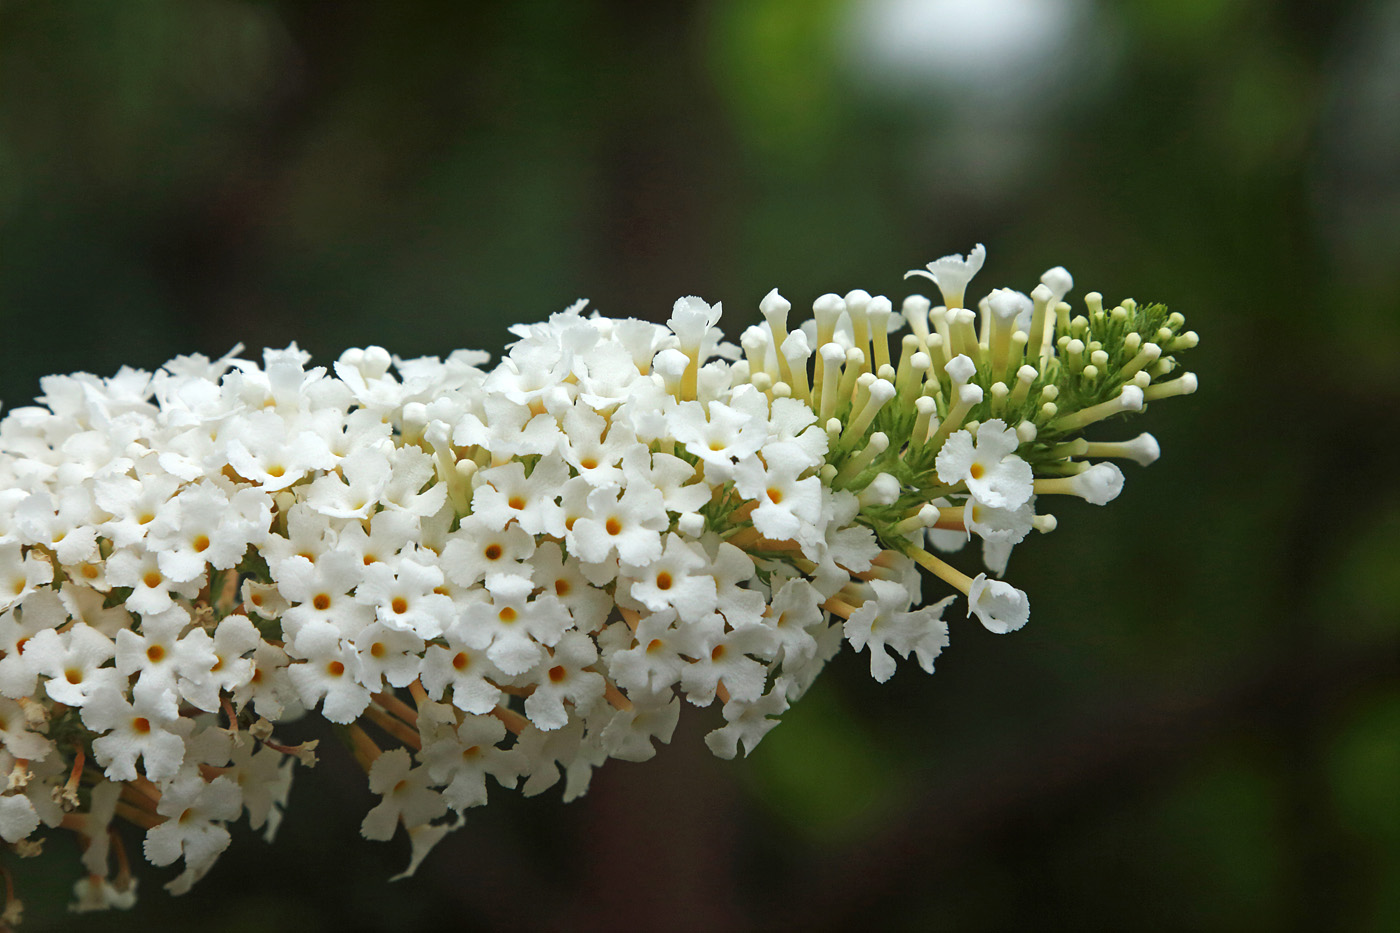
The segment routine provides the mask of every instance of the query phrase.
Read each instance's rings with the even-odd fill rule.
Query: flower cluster
[[[871,674],[882,682],[908,657],[928,672],[948,640],[947,599],[920,608],[921,566],[954,587],[986,628],[1005,633],[1026,624],[1027,596],[1000,579],[1015,543],[1055,527],[1045,497],[1067,493],[1101,505],[1118,494],[1124,476],[1106,457],[1151,462],[1158,450],[1149,434],[1124,442],[1085,441],[1083,428],[1195,387],[1193,375],[1174,376],[1177,353],[1197,342],[1179,314],[1129,301],[1108,309],[1094,292],[1074,315],[1067,271],[1052,268],[1029,295],[997,288],[972,311],[963,302],[984,250],[928,265],[943,303],[913,294],[900,307],[860,290],[817,298],[812,319],[796,326],[776,289],[761,301],[763,320],[730,345],[719,330],[720,306],[681,298],[666,325],[602,317],[578,304],[540,324],[515,326],[508,356],[489,369],[484,352],[400,361],[378,347],[346,351],[328,372],[294,346],[249,359],[178,357],[157,371],[46,377],[37,406],[12,409],[0,424],[0,764],[0,837],[19,855],[36,851],[39,826],[69,828],[85,845],[77,908],[129,906],[135,889],[113,818],[145,827],[144,855],[156,866],[184,862],[170,889],[185,891],[227,847],[232,819],[275,832],[296,761],[314,762],[313,748],[277,742],[273,727],[314,710],[335,725],[382,801],[363,819],[364,836],[387,840],[402,823],[413,841],[413,865],[496,784],[536,794],[563,780],[566,799],[584,793],[592,769],[607,759],[646,760],[672,735],[682,704],[719,705],[723,721],[706,741],[723,758],[751,750],[845,642],[867,655]],[[937,556],[977,536],[987,570],[971,577]]]

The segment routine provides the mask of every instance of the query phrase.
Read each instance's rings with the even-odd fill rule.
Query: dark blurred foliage
[[[860,287],[902,298],[902,271],[983,240],[991,258],[976,287],[1031,286],[1045,267],[1065,263],[1083,291],[1168,302],[1201,334],[1198,395],[1154,406],[1142,421],[1165,451],[1109,508],[1059,506],[1060,531],[1020,546],[1009,575],[1036,604],[1029,628],[1002,638],[960,619],[935,677],[907,667],[882,688],[857,657],[841,657],[749,760],[715,762],[699,741],[716,712],[689,710],[672,744],[647,764],[608,764],[579,803],[498,793],[408,881],[389,883],[408,847],[359,841],[356,828],[371,799],[348,757],[328,742],[321,767],[299,777],[281,837],[270,847],[244,830],[210,876],[186,898],[170,899],[147,870],[135,912],[75,919],[62,909],[78,866],[67,842],[15,867],[32,929],[300,930],[559,927],[927,927],[1400,928],[1400,494],[1395,479],[1400,327],[1400,5],[1393,2],[994,3],[1000,26],[945,16],[933,47],[919,49],[916,2],[274,3],[225,0],[106,4],[4,0],[0,15],[0,398],[23,405],[46,372],[156,366],[175,353],[303,344],[326,363],[347,346],[379,343],[404,356],[504,345],[508,323],[539,319],[583,295],[606,313],[663,319],[684,293],[725,301],[732,334],[756,318],[756,300],[775,284],[801,307],[820,293]]]

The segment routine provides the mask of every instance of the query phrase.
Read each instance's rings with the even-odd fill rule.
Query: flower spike
[[[1047,505],[1068,494],[1102,506],[1121,493],[1125,475],[1110,459],[1150,464],[1161,451],[1150,433],[1128,441],[1082,437],[1198,386],[1177,358],[1199,342],[1178,312],[1089,292],[1079,315],[1064,300],[1074,282],[1063,267],[1049,269],[1029,294],[1003,287],[969,304],[966,290],[986,258],[982,244],[909,273],[934,280],[944,304],[913,294],[899,304],[860,289],[817,297],[805,325],[775,288],[758,303],[764,321],[725,343],[720,304],[681,297],[665,325],[603,317],[578,303],[542,322],[510,328],[519,339],[494,366],[478,351],[405,361],[378,347],[348,350],[327,370],[293,345],[255,360],[182,356],[153,372],[47,377],[39,404],[9,412],[0,424],[0,745],[14,765],[0,799],[0,836],[15,849],[33,848],[46,825],[78,833],[84,852],[77,910],[131,906],[135,884],[108,824],[118,817],[146,831],[143,853],[155,865],[183,864],[167,888],[180,893],[205,874],[232,838],[227,825],[247,814],[252,827],[275,831],[296,767],[315,764],[314,743],[287,745],[273,733],[309,711],[335,724],[379,799],[360,824],[367,839],[410,836],[412,872],[443,835],[504,787],[532,796],[562,781],[565,800],[585,792],[592,770],[608,758],[642,761],[671,739],[683,706],[720,704],[723,722],[705,741],[722,758],[751,753],[844,643],[867,655],[871,676],[883,683],[910,661],[930,673],[960,615],[944,611],[958,597],[988,631],[1007,634],[1029,623],[1029,596],[1003,579],[1013,548],[1058,526]],[[922,569],[948,587],[948,597],[922,607]],[[951,555],[977,537],[983,569]]]

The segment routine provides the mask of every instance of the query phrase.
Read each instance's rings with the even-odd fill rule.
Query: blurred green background
[[[1400,500],[1395,480],[1400,326],[1400,4],[1394,2],[787,0],[478,3],[4,2],[0,2],[0,399],[24,405],[46,372],[156,366],[175,353],[303,344],[326,363],[347,346],[378,343],[406,357],[470,346],[500,352],[510,322],[537,320],[583,296],[606,313],[663,320],[680,294],[724,301],[731,334],[757,319],[756,302],[774,284],[801,307],[825,291],[906,294],[903,271],[985,241],[990,259],[975,287],[1030,287],[1047,266],[1066,264],[1083,292],[1166,302],[1203,336],[1189,360],[1203,387],[1140,418],[1165,451],[1109,508],[1060,506],[1061,530],[1018,547],[1008,577],[1032,595],[1034,621],[1003,638],[959,618],[933,678],[908,665],[882,688],[855,656],[842,656],[749,760],[715,762],[700,741],[718,713],[689,709],[673,743],[648,764],[609,763],[580,802],[498,793],[408,881],[389,884],[408,848],[355,838],[371,796],[338,748],[298,781],[280,839],[271,847],[242,830],[214,872],[184,899],[158,890],[169,874],[146,870],[136,912],[75,918],[63,912],[76,861],[66,842],[15,867],[31,929],[680,928],[746,927],[1400,929]]]

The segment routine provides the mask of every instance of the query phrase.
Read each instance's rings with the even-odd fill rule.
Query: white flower
[[[159,566],[159,554],[138,545],[116,551],[106,560],[106,577],[111,585],[131,587],[132,591],[126,600],[127,609],[142,615],[158,615],[174,607],[172,594],[188,598],[196,595],[204,583],[202,572],[186,580],[176,581],[166,576]]]
[[[22,794],[0,796],[0,838],[10,844],[27,838],[39,825],[40,819],[28,797]]]
[[[728,759],[735,757],[741,742],[747,757],[768,732],[778,724],[777,717],[788,709],[787,686],[780,677],[766,695],[752,701],[734,699],[724,704],[723,711],[726,725],[707,734],[705,741],[707,745],[716,756]]]
[[[146,547],[157,553],[158,565],[163,574],[175,581],[194,581],[209,565],[225,571],[235,566],[251,544],[261,542],[271,521],[271,503],[266,494],[254,488],[236,490],[231,497],[212,483],[185,488],[167,504],[152,523],[146,537]]]
[[[493,710],[502,697],[502,691],[487,678],[500,677],[502,672],[487,657],[484,650],[455,638],[449,633],[446,647],[435,645],[427,647],[420,676],[428,695],[436,700],[442,699],[446,690],[451,687],[451,701],[454,706],[470,714],[486,714]]]
[[[20,544],[0,542],[0,611],[21,601],[39,586],[50,582],[53,578],[53,567],[47,560],[42,559],[39,551],[31,550],[27,555],[22,554]]]
[[[678,457],[663,453],[649,453],[645,445],[631,446],[622,458],[622,468],[626,484],[637,484],[653,488],[661,493],[665,509],[669,512],[686,513],[696,511],[711,499],[712,488],[704,481],[695,482],[696,469]]]
[[[557,597],[546,593],[532,599],[533,583],[527,578],[510,575],[491,576],[486,583],[491,599],[467,606],[453,631],[467,633],[472,639],[489,637],[488,658],[507,675],[514,676],[525,673],[542,659],[544,646],[554,646],[572,621],[567,610]]]
[[[907,614],[905,624],[912,637],[911,647],[921,668],[927,673],[933,673],[933,661],[949,643],[947,622],[942,619],[942,612],[952,604],[956,597],[950,596],[934,604],[916,609]]]
[[[167,714],[162,706],[149,699],[137,698],[132,703],[116,690],[104,689],[95,693],[83,708],[81,715],[84,726],[101,735],[92,742],[94,755],[110,780],[131,781],[137,777],[136,760],[142,759],[146,777],[153,781],[169,779],[178,771],[185,754],[185,739],[193,726],[193,721]]]
[[[377,562],[365,567],[354,594],[355,601],[375,610],[378,622],[392,629],[412,632],[421,638],[429,639],[440,635],[450,623],[453,615],[453,606],[451,598],[435,591],[444,583],[443,571],[436,566],[419,562],[401,555],[391,563]]]
[[[421,536],[420,524],[416,517],[404,511],[390,510],[375,513],[367,523],[358,521],[347,523],[338,533],[335,549],[352,554],[365,566],[381,561],[389,561]]]
[[[228,776],[242,792],[242,805],[248,814],[250,828],[255,830],[266,827],[264,837],[266,841],[272,841],[290,790],[294,759],[264,745],[250,742],[234,742],[231,746]]]
[[[511,457],[549,454],[556,450],[562,438],[557,420],[542,407],[538,412],[528,404],[511,400],[501,395],[486,395],[480,403],[485,420],[472,411],[465,412],[453,428],[452,441],[456,446],[467,447],[479,445],[500,453],[504,457]]]
[[[585,668],[597,661],[598,653],[593,641],[582,633],[566,631],[550,654],[526,677],[536,685],[525,703],[526,716],[542,730],[558,729],[567,723],[569,716],[564,707],[565,701],[584,711],[603,696],[604,684],[602,676]]]
[[[969,617],[975,613],[986,629],[997,634],[1003,634],[1020,629],[1029,619],[1029,604],[1025,593],[1002,581],[988,579],[985,574],[979,574],[972,582],[968,593]]]
[[[366,627],[351,640],[360,662],[359,680],[371,691],[378,692],[386,680],[393,687],[406,687],[418,677],[422,662],[421,655],[424,649],[424,642],[415,632],[389,627],[377,621]]]
[[[597,563],[614,556],[631,565],[644,565],[659,557],[663,550],[660,533],[668,526],[661,495],[657,490],[641,486],[629,486],[619,494],[618,488],[596,489],[587,496],[588,515],[577,520],[567,534],[566,543],[568,550],[586,562]]]
[[[444,784],[443,797],[454,810],[463,810],[487,803],[486,777],[490,775],[503,786],[513,788],[520,772],[521,756],[516,750],[498,747],[506,734],[505,726],[495,717],[468,715],[457,728],[432,729],[426,736],[421,758],[435,784]]]
[[[873,560],[882,550],[870,528],[853,522],[860,509],[859,497],[848,491],[842,490],[832,493],[824,492],[824,513],[828,518],[824,539],[818,548],[804,548],[804,554],[810,559],[821,562],[813,575],[813,581],[824,598],[832,595],[848,583],[851,573],[862,573],[870,569]]]
[[[26,662],[47,678],[46,691],[55,701],[77,708],[84,706],[92,692],[104,686],[115,690],[126,686],[126,678],[114,668],[102,667],[116,655],[113,641],[94,628],[80,622],[62,634],[53,629],[40,630],[25,646],[23,654]]]
[[[914,270],[906,273],[905,278],[914,275],[924,276],[935,282],[943,295],[945,305],[949,308],[963,307],[967,285],[983,266],[986,254],[985,247],[979,243],[964,257],[957,254],[948,255],[927,264],[926,270]]]
[[[305,500],[308,506],[324,515],[337,518],[369,519],[392,477],[392,464],[389,456],[392,446],[386,442],[356,447],[341,458],[335,470],[321,475],[309,487]]]
[[[983,540],[983,560],[988,569],[1000,576],[1004,574],[1012,548],[1026,537],[1034,526],[1034,497],[1015,509],[1000,509],[985,505],[973,497],[969,497],[964,508],[964,523],[967,535],[978,534]]]
[[[325,553],[337,550],[338,530],[330,517],[317,513],[304,503],[298,502],[285,511],[286,530],[284,534],[270,535],[259,550],[274,572],[280,562],[295,556],[314,563]]]
[[[526,563],[535,552],[535,539],[520,526],[514,523],[495,529],[494,523],[472,515],[463,519],[458,530],[452,534],[442,552],[441,565],[446,574],[455,582],[462,586],[471,586],[486,578],[488,574],[528,574],[529,568]]]
[[[44,759],[53,748],[52,744],[46,737],[30,730],[23,709],[13,700],[0,698],[0,744],[14,757],[35,761]]]
[[[250,576],[244,580],[240,593],[243,610],[264,620],[279,620],[289,607],[286,600],[275,585],[260,583]]]
[[[802,477],[811,465],[809,455],[795,442],[779,441],[767,444],[762,449],[762,463],[755,457],[744,458],[734,469],[735,486],[742,494],[758,503],[751,516],[755,527],[764,537],[776,540],[797,538],[804,528],[814,527],[821,515],[821,481],[815,476]]]
[[[703,542],[713,554],[706,574],[714,579],[717,591],[717,608],[732,627],[748,622],[755,623],[760,621],[765,605],[764,594],[752,588],[756,569],[753,560],[740,548],[709,536]],[[685,622],[693,622],[706,617],[701,605],[682,604],[677,609]]]
[[[819,467],[828,449],[829,439],[825,431],[815,424],[817,419],[816,414],[808,405],[798,399],[778,397],[772,401],[768,427],[770,439],[776,441],[794,441],[807,455],[811,466]]]
[[[564,438],[561,451],[564,460],[593,487],[622,485],[624,478],[619,464],[625,454],[635,449],[646,450],[624,424],[612,424],[593,411],[575,405],[565,412],[562,419]],[[556,480],[555,493],[560,483]]]
[[[432,457],[416,446],[403,446],[395,449],[391,455],[392,472],[389,483],[382,494],[381,503],[386,509],[403,511],[415,516],[422,517],[433,515],[441,509],[446,500],[446,486],[440,483],[427,485],[434,475],[434,465]]]
[[[611,675],[621,687],[631,693],[659,693],[679,682],[682,674],[688,663],[680,654],[688,644],[680,630],[675,625],[677,619],[674,611],[652,613],[642,618],[633,636],[621,622],[607,630],[627,637],[631,647],[617,651],[609,657],[608,664]]]
[[[130,879],[124,889],[117,888],[111,881],[96,874],[88,874],[81,877],[73,884],[74,900],[69,906],[70,911],[81,913],[114,909],[129,911],[136,903],[137,879]]]
[[[1104,505],[1116,498],[1122,491],[1124,480],[1122,472],[1114,463],[1100,462],[1092,466],[1087,470],[1069,478],[1071,490],[1074,494],[1095,505]]]
[[[695,659],[682,670],[682,685],[690,702],[700,706],[708,705],[714,698],[718,685],[722,681],[730,696],[742,700],[755,700],[762,694],[767,674],[765,665],[747,655],[753,654],[769,659],[776,648],[776,637],[770,628],[758,623],[741,624],[728,630],[723,618],[715,613],[690,625],[685,632],[686,646],[682,652]]]
[[[215,629],[210,647],[214,655],[214,662],[207,672],[203,672],[199,682],[188,684],[182,688],[191,696],[191,702],[202,709],[210,710],[218,708],[218,694],[223,691],[231,693],[249,681],[255,670],[255,661],[245,656],[262,645],[260,634],[246,616],[231,614],[220,621]]]
[[[294,604],[282,615],[282,623],[290,643],[296,643],[302,628],[312,623],[327,622],[348,637],[352,637],[375,617],[374,609],[357,602],[351,594],[363,578],[365,568],[350,555],[339,551],[319,556],[315,563],[303,556],[295,556],[273,564],[271,569],[281,595]]]
[[[524,409],[532,416],[540,415],[547,406],[546,399],[562,392],[567,393],[565,380],[570,368],[572,354],[566,353],[556,334],[556,339],[524,340],[512,346],[509,356],[486,377],[483,387],[487,392],[487,401],[499,399]],[[536,448],[533,453],[544,453]]]
[[[714,472],[717,479],[728,479],[734,461],[753,456],[766,441],[766,431],[763,424],[753,417],[718,401],[711,401],[707,410],[700,402],[682,402],[669,421],[671,435],[686,448],[688,452],[702,461],[708,473]]]
[[[656,749],[651,740],[658,739],[664,744],[670,741],[680,714],[680,704],[674,693],[670,690],[660,693],[637,692],[629,696],[630,708],[617,710],[602,731],[602,741],[609,756],[628,761],[644,761],[654,757]]]
[[[575,366],[579,376],[578,399],[598,411],[611,411],[631,397],[632,389],[641,373],[634,351],[616,342],[603,342],[585,351],[575,358]],[[657,332],[655,325],[649,325],[651,335]],[[649,367],[651,356],[647,355],[645,364]],[[648,340],[646,344],[654,348],[655,344]],[[633,324],[642,324],[633,320]]]
[[[672,314],[666,325],[676,334],[682,351],[693,359],[704,360],[714,353],[722,337],[716,326],[723,312],[719,302],[712,306],[694,295],[676,300]]]
[[[908,625],[910,595],[902,584],[876,578],[869,582],[870,596],[855,609],[846,620],[843,629],[846,639],[858,650],[869,650],[871,676],[878,682],[886,682],[896,670],[896,659],[886,649],[892,649],[901,656],[907,656],[915,639],[915,634]]]
[[[130,626],[133,621],[133,616],[120,605],[105,606],[109,594],[103,589],[84,586],[71,578],[58,595],[62,608],[74,621],[84,622],[111,638],[119,631]],[[86,580],[84,568],[80,567],[79,575]],[[47,591],[51,596],[53,591]]]
[[[996,508],[1015,509],[1027,501],[1033,492],[1031,466],[1014,454],[1020,443],[1015,432],[999,419],[989,419],[979,427],[975,443],[969,431],[959,430],[946,440],[935,461],[939,480],[951,484],[963,483],[980,502]]]
[[[778,659],[782,660],[786,669],[788,665],[799,666],[813,658],[817,649],[817,643],[812,633],[824,620],[824,615],[820,608],[821,594],[807,581],[796,577],[787,581],[775,592],[764,617],[764,623],[770,626],[777,636],[779,648]]]
[[[32,694],[35,688],[39,669],[27,654],[28,641],[44,630],[56,628],[67,621],[68,615],[61,602],[51,590],[38,590],[28,595],[18,607],[0,613],[0,650],[5,653],[0,659],[0,695],[18,699]]]
[[[258,714],[269,719],[277,719],[293,716],[304,709],[288,671],[289,659],[284,648],[261,641],[255,649],[251,659],[255,668],[245,683],[233,690],[233,702],[240,707],[250,704]]]
[[[343,724],[353,722],[370,703],[370,694],[360,681],[360,660],[352,644],[343,640],[339,629],[329,621],[315,620],[305,624],[298,633],[294,646],[289,646],[288,653],[300,663],[291,664],[287,671],[303,704],[310,709],[324,698],[322,713],[329,721]]]
[[[143,847],[146,856],[154,865],[168,865],[183,856],[188,871],[203,873],[229,844],[232,838],[222,824],[238,817],[242,809],[241,794],[237,784],[225,777],[219,777],[207,783],[196,774],[187,774],[178,778],[163,790],[157,811],[168,819],[147,831]]]
[[[287,488],[314,470],[325,470],[335,466],[335,459],[324,439],[314,432],[291,430],[285,420],[274,411],[262,410],[249,413],[233,424],[227,448],[227,463],[241,477],[271,491]]]
[[[587,774],[592,766],[583,743],[584,723],[580,720],[574,720],[562,729],[547,732],[531,726],[522,731],[514,748],[521,753],[522,774],[528,775],[521,792],[527,797],[534,796],[552,787],[560,778],[559,763],[564,764],[570,778],[581,770],[584,787],[569,787],[573,780],[566,781],[565,800],[571,799],[586,790]]]
[[[406,827],[421,826],[446,813],[448,805],[441,794],[429,788],[430,778],[428,769],[424,766],[413,767],[411,755],[405,749],[398,748],[382,753],[369,770],[369,786],[372,791],[382,796],[381,802],[366,815],[361,827],[361,833],[366,839],[385,840],[392,836],[398,822],[402,821]]]
[[[556,456],[540,458],[527,478],[523,464],[518,460],[476,473],[477,484],[472,499],[472,514],[488,528],[501,530],[511,521],[517,521],[523,530],[533,535],[563,536],[565,530],[563,512],[558,503],[559,488],[569,476],[567,464]]]
[[[576,562],[567,558],[560,546],[554,542],[546,542],[536,550],[531,561],[533,583],[556,596],[569,612],[577,629],[591,635],[602,627],[614,605],[614,600],[607,592],[591,585]]]
[[[717,603],[716,583],[714,578],[696,572],[705,569],[709,562],[703,550],[674,532],[667,535],[663,553],[660,558],[642,567],[626,571],[626,576],[631,579],[629,596],[653,612],[671,608],[685,607],[687,611],[702,614],[714,611]]]
[[[70,564],[92,559],[98,555],[97,530],[92,524],[94,513],[91,493],[85,486],[61,490],[56,499],[47,492],[34,493],[18,504],[15,510],[15,522],[26,544],[40,544],[53,550],[60,563]]]
[[[194,629],[182,637],[182,633],[190,621],[187,611],[177,606],[164,613],[143,617],[140,634],[126,629],[118,633],[116,641],[116,669],[125,675],[138,675],[132,695],[158,706],[171,718],[177,715],[179,697],[185,692],[178,689],[180,680],[185,677],[197,682],[210,671],[218,659],[211,648],[209,636],[201,629]]]

